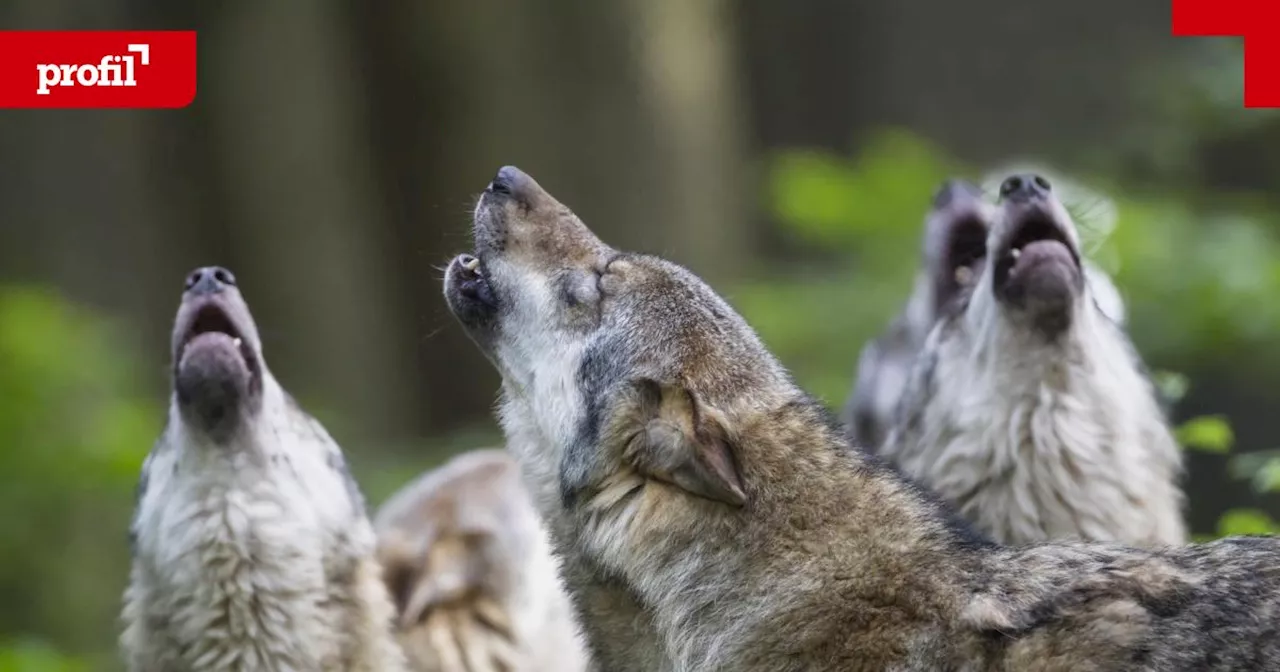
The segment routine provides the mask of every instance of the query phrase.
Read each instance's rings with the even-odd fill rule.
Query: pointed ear
[[[481,592],[484,572],[489,571],[489,565],[479,554],[484,535],[474,534],[452,534],[433,539],[428,550],[421,554],[411,568],[410,580],[405,581],[400,589],[401,602],[400,627],[408,628],[423,620],[431,611],[445,604],[457,603],[473,592]]]
[[[713,410],[702,405],[687,388],[644,379],[636,385],[638,418],[642,426],[633,429],[626,450],[626,458],[644,475],[676,486],[694,495],[734,506],[743,506],[746,498],[732,443],[724,423]]]

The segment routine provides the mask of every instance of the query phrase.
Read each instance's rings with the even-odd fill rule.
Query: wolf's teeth
[[[1011,250],[1010,254],[1012,258],[1016,261],[1020,257],[1021,253],[1020,249],[1015,248]]]
[[[242,342],[242,339],[237,337],[233,339],[234,345],[237,347],[241,346]]]
[[[475,257],[471,257],[465,262],[462,265],[466,270],[471,271],[476,271],[480,263],[479,259]]]
[[[961,285],[967,285],[973,280],[973,270],[966,266],[959,266],[955,272],[955,280]]]

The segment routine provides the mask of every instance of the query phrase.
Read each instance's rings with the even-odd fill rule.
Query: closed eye
[[[575,308],[584,304],[598,303],[601,296],[602,270],[593,268],[590,272],[594,275],[594,281],[592,285],[587,285],[588,279],[582,272],[568,272],[561,277],[558,283],[560,295],[565,304],[571,308]],[[594,296],[589,295],[592,291],[596,292]]]
[[[616,253],[610,257],[598,268],[595,271],[597,278],[596,282],[597,288],[600,292],[602,298],[604,295],[602,284],[603,278],[610,272],[610,268],[615,262],[620,260],[624,257],[624,253]]]

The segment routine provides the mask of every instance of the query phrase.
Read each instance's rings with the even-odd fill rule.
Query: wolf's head
[[[931,209],[926,218],[923,242],[923,271],[928,277],[927,292],[917,290],[916,294],[928,294],[926,323],[921,331],[927,332],[939,313],[963,298],[972,288],[984,270],[987,257],[987,242],[993,217],[992,207],[976,185],[962,180],[948,180],[935,193]]]
[[[741,473],[734,427],[746,414],[777,405],[798,392],[746,323],[714,292],[691,272],[659,258],[616,251],[597,238],[576,216],[519,169],[504,166],[481,196],[474,212],[475,254],[455,257],[446,273],[445,294],[451,309],[502,374],[504,391],[501,417],[514,451],[539,451],[523,459],[525,470],[541,470],[539,487],[566,506],[620,499],[645,488],[675,488],[710,505],[736,507],[746,502],[749,489]]]
[[[219,442],[225,441],[239,428],[261,411],[265,381],[268,377],[257,327],[231,272],[224,268],[211,266],[196,269],[187,276],[172,336],[172,372],[173,402],[187,425]]]
[[[1074,323],[1082,309],[1097,307],[1088,287],[1080,250],[1079,236],[1072,218],[1053,192],[1051,184],[1040,175],[1027,173],[1010,176],[1001,184],[998,208],[986,245],[987,266],[968,307],[970,321],[986,325],[998,320],[1012,326],[1020,332],[1031,332],[1049,340],[1054,340]]]

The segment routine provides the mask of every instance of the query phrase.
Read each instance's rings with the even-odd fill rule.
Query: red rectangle
[[[1250,3],[1237,0],[1172,0],[1172,32],[1173,36],[1190,37],[1241,36],[1250,24]]]
[[[196,31],[0,31],[0,108],[181,108],[192,104],[196,94]]]
[[[1244,41],[1244,72],[1245,76],[1244,107],[1249,108],[1280,108],[1280,29],[1266,36],[1246,37]]]

